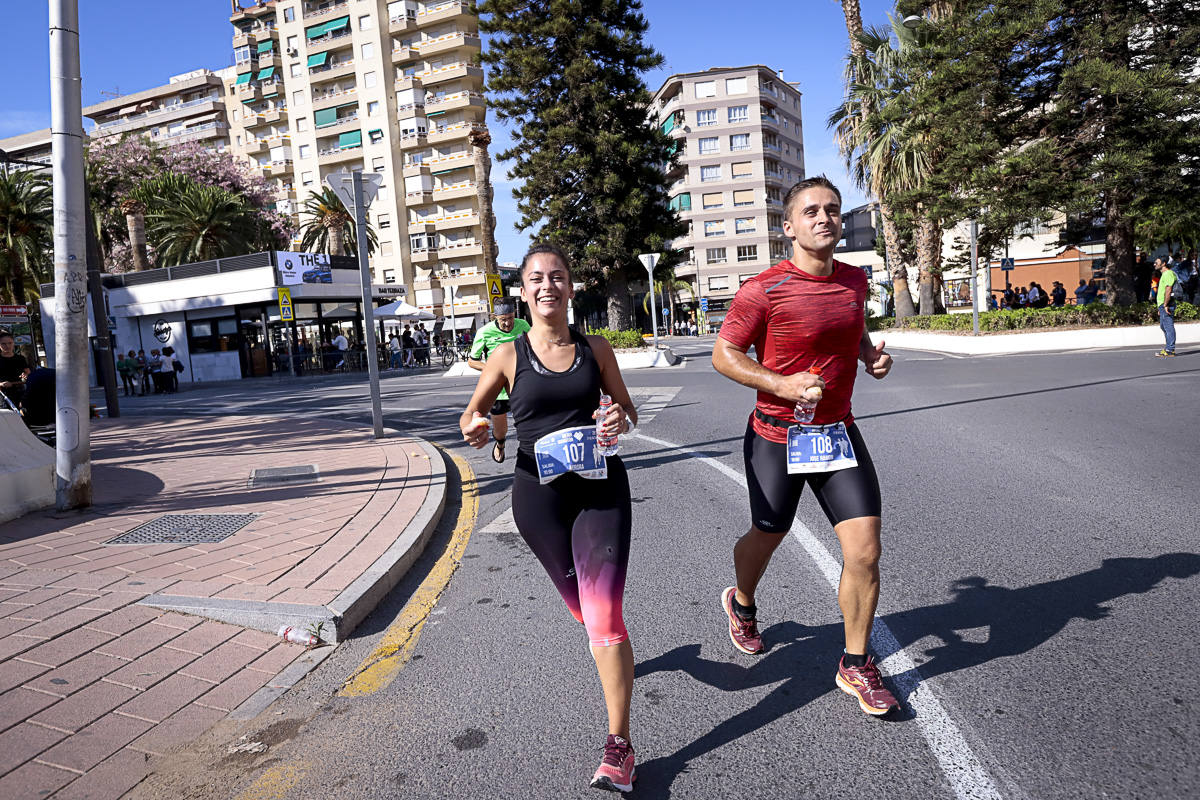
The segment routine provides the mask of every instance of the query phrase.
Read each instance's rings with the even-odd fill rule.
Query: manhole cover
[[[272,485],[286,484],[309,483],[319,481],[319,471],[316,464],[308,465],[265,468],[256,469],[252,471],[249,482],[250,488]]]
[[[106,542],[104,544],[184,544],[220,542],[228,538],[257,518],[258,514],[183,514],[162,516]]]

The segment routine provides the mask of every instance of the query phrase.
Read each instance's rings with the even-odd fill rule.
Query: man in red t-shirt
[[[793,242],[793,256],[742,284],[725,319],[712,356],[716,371],[759,392],[747,426],[744,453],[752,520],[750,530],[734,546],[736,585],[723,591],[722,602],[734,646],[748,654],[762,653],[763,645],[756,623],[755,590],[774,551],[791,527],[804,485],[810,486],[841,542],[844,564],[838,595],[845,627],[845,649],[835,680],[840,689],[855,697],[866,714],[883,715],[898,706],[867,651],[879,590],[881,505],[878,481],[868,451],[851,413],[851,398],[859,360],[869,375],[881,380],[893,365],[882,341],[873,346],[864,323],[868,281],[864,270],[835,261],[832,254],[842,235],[840,191],[823,176],[800,181],[785,196],[783,230]],[[757,360],[746,355],[753,345]]]

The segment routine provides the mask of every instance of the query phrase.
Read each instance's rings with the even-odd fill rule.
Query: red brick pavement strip
[[[154,765],[150,759],[194,739],[230,712],[253,713],[331,650],[310,655],[270,634],[135,604],[153,593],[259,601],[325,603],[359,576],[369,560],[403,529],[395,517],[413,515],[429,490],[430,465],[417,440],[399,438],[376,443],[359,430],[330,421],[241,419],[155,420],[101,422],[93,432],[93,487],[105,505],[79,512],[42,512],[0,525],[0,798],[32,796],[117,798],[141,780]],[[224,542],[193,545],[105,545],[115,536],[170,513],[257,513],[260,517]],[[322,480],[316,484],[248,489],[246,479],[255,467],[318,463]]]

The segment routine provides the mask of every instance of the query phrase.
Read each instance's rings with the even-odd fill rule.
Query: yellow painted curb
[[[410,659],[426,621],[459,565],[477,519],[478,509],[478,489],[473,470],[463,458],[448,453],[461,477],[462,502],[456,525],[447,547],[396,619],[385,632],[379,644],[360,664],[344,684],[338,695],[344,697],[362,697],[373,693],[387,686]]]
[[[281,764],[270,767],[245,790],[237,795],[236,800],[283,800],[292,788],[296,786],[304,776],[304,768],[293,764]]]

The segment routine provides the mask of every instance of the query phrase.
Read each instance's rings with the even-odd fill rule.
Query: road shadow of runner
[[[915,718],[907,697],[923,681],[946,673],[977,667],[992,660],[1026,653],[1052,639],[1074,618],[1100,622],[1112,612],[1105,604],[1124,596],[1149,592],[1167,578],[1186,579],[1200,574],[1200,553],[1170,553],[1148,558],[1106,558],[1099,568],[1065,578],[1014,589],[992,585],[982,576],[968,576],[953,583],[954,600],[882,617],[902,649],[932,634],[944,643],[925,651],[931,660],[908,672],[885,675],[902,704],[902,710],[883,719],[898,723]],[[700,644],[684,645],[637,665],[637,678],[657,672],[681,671],[708,686],[728,693],[780,683],[771,693],[672,754],[638,764],[638,798],[670,798],[673,780],[688,769],[689,762],[779,719],[836,688],[832,676],[842,648],[842,623],[813,627],[786,620],[762,631],[768,651],[748,666],[735,660],[713,661],[700,657]],[[966,641],[957,631],[987,628],[987,640],[981,643]],[[894,651],[879,649],[880,637],[873,637],[873,649],[881,662]]]

